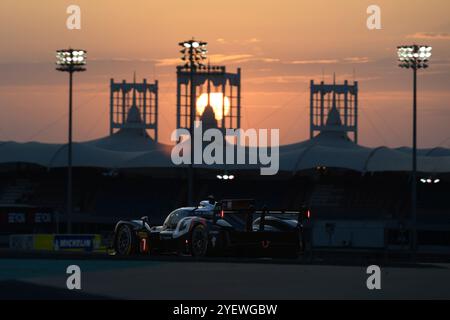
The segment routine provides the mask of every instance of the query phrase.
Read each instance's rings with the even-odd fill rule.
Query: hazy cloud
[[[309,84],[310,80],[319,79],[323,79],[323,74],[305,74],[303,75],[284,75],[264,76],[260,76],[246,79],[246,83],[259,84],[267,84],[271,83],[272,84],[276,83],[281,84],[305,83],[305,85]],[[359,77],[355,80],[366,82],[381,79],[377,76],[366,76],[364,77]],[[339,78],[337,82],[341,82],[345,79],[351,79],[355,76],[352,74],[338,74]],[[329,78],[328,81],[332,81]]]
[[[243,40],[227,40],[223,38],[219,38],[215,41],[221,44],[241,44],[239,45],[248,44],[253,44],[262,42],[262,40],[255,37],[252,38]]]
[[[213,63],[219,63],[230,62],[237,63],[244,62],[249,60],[254,56],[250,54],[235,54],[229,55],[221,54],[217,54],[215,55],[209,55],[208,57],[212,64]],[[180,58],[166,58],[164,59],[158,59],[156,65],[159,66],[172,66],[178,65],[182,64]]]
[[[223,54],[214,54],[207,57],[213,64],[220,63],[227,63],[225,62],[232,63],[257,62],[272,63],[281,61],[279,59],[275,58],[258,57],[251,54],[229,54],[231,55]],[[182,64],[180,58],[167,58],[165,59],[160,59],[156,60],[156,65],[161,67],[162,66],[173,66]]]
[[[344,59],[344,61],[348,63],[366,63],[370,62],[370,59],[367,57],[349,57]]]
[[[299,60],[291,61],[290,64],[300,64],[298,65],[307,64],[335,64],[339,62],[339,60],[333,59],[325,60],[327,59],[323,59],[321,60]]]
[[[261,40],[257,38],[253,38],[246,40],[246,42],[251,43],[257,43],[261,42]]]
[[[316,78],[319,76],[309,75],[274,75],[272,76],[262,76],[251,78],[244,80],[248,83],[256,84],[260,84],[277,83],[283,84],[292,83],[303,82],[307,83],[308,82],[312,79]]]
[[[289,64],[299,65],[303,65],[324,64],[328,64],[349,63],[367,63],[371,60],[367,57],[349,57],[341,60],[337,59],[327,59],[307,60],[297,60],[289,62]]]
[[[89,58],[89,61],[102,62],[154,62],[154,60],[153,59],[143,58],[136,58],[116,57],[106,58],[98,57]]]
[[[271,63],[280,62],[280,59],[274,58],[254,58],[256,59],[252,59],[252,61],[258,61],[267,63]]]
[[[412,39],[425,39],[444,40],[450,40],[450,33],[442,32],[418,32],[414,34],[412,34],[407,36],[407,38]]]

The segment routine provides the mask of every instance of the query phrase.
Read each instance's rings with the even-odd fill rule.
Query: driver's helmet
[[[209,204],[214,205],[216,204],[216,201],[214,196],[213,195],[209,195],[207,198],[207,199],[209,203]]]

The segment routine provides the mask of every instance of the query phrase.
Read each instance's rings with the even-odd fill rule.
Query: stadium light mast
[[[411,204],[412,208],[411,214],[412,224],[412,242],[411,244],[414,255],[417,249],[417,70],[428,68],[428,62],[432,55],[432,47],[420,45],[409,45],[407,46],[399,46],[397,49],[399,63],[399,67],[413,70],[413,143],[412,166]]]
[[[188,201],[189,205],[194,205],[193,197],[194,177],[193,162],[194,164],[194,126],[196,111],[196,85],[194,81],[197,70],[205,68],[203,61],[207,59],[207,42],[199,41],[194,39],[178,43],[182,48],[181,52],[182,56],[181,58],[185,63],[184,67],[189,69],[190,75],[190,118],[189,122],[190,140],[191,159],[188,171]]]
[[[87,52],[84,50],[68,48],[70,49],[56,50],[56,63],[57,67],[56,70],[69,73],[69,111],[68,134],[68,159],[67,194],[67,233],[71,234],[72,230],[72,159],[72,107],[73,75],[74,72],[81,72],[85,71],[86,59]]]

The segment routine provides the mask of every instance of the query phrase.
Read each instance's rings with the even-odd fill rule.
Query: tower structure
[[[150,136],[153,140],[158,141],[158,83],[157,79],[154,83],[147,83],[146,78],[140,83],[136,83],[135,76],[132,84],[128,83],[124,80],[121,82],[114,82],[114,79],[111,79],[110,88],[110,133],[111,135],[118,130],[123,129],[129,129],[142,130],[142,134]]]
[[[214,113],[215,118],[217,122],[217,128],[225,134],[226,129],[238,129],[241,125],[241,71],[239,67],[236,73],[228,73],[225,66],[217,66],[205,65],[201,63],[202,57],[206,58],[206,42],[191,40],[179,44],[183,47],[182,53],[183,53],[182,61],[188,61],[183,65],[177,67],[177,128],[182,128],[191,130],[194,122],[202,119],[204,112],[211,113],[211,108]],[[202,47],[205,48],[199,55],[192,51]]]
[[[320,84],[316,84],[311,79],[310,88],[310,138],[323,131],[330,131],[341,132],[345,134],[351,133],[354,142],[358,143],[358,82],[355,81],[353,84],[349,84],[347,80],[342,84],[336,84],[336,80],[331,84],[326,84],[322,81]]]
[[[216,128],[222,131],[225,141],[226,129],[236,129],[240,128],[241,111],[241,73],[239,68],[235,74],[226,72],[225,66],[212,66],[208,63],[207,67],[203,62],[207,59],[207,43],[193,39],[184,42],[180,42],[183,65],[177,66],[177,114],[176,118],[177,124],[177,129],[186,129],[190,132],[191,159],[188,171],[188,190],[187,201],[190,205],[194,205],[194,170],[193,166],[194,160],[194,152],[192,152],[194,144],[195,123],[198,119],[209,128]]]

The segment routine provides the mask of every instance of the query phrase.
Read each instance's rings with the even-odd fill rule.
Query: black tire
[[[128,225],[120,225],[116,233],[114,249],[115,249],[117,255],[124,256],[128,256],[134,254],[136,251],[136,240],[133,229]]]
[[[200,258],[206,256],[208,249],[208,234],[205,227],[201,224],[195,226],[191,232],[190,247],[190,252],[193,257]]]

